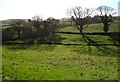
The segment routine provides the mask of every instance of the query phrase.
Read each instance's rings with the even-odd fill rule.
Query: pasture
[[[120,72],[119,65],[118,66],[119,62],[120,50],[119,52],[120,47],[111,45],[110,44],[118,44],[118,42],[114,40],[109,36],[97,35],[85,35],[86,40],[87,38],[87,43],[85,40],[82,36],[83,35],[75,34],[62,34],[58,33],[59,38],[58,43],[62,43],[60,44],[3,44],[2,49],[2,72],[3,78],[6,78],[10,80],[118,80],[119,78],[118,72]],[[91,24],[88,28],[84,29],[84,32],[103,32],[102,29],[102,24]],[[79,32],[74,25],[70,27],[66,27],[58,29],[57,31],[62,32]],[[118,26],[116,23],[112,23],[110,27],[110,32],[117,32],[118,30]],[[22,40],[16,40],[12,42],[22,42]],[[88,43],[93,44],[99,44],[101,45],[87,45]],[[101,44],[109,44],[105,46]]]

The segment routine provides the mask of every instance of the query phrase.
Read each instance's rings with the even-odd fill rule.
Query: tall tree
[[[76,23],[77,27],[77,28],[80,32],[81,33],[82,33],[84,28],[88,27],[88,26],[90,23],[91,17],[90,17],[92,14],[94,10],[93,9],[85,8],[83,9],[82,7],[78,6],[74,7],[70,9],[67,9],[67,13],[71,16],[72,20]]]
[[[115,13],[116,15],[115,9],[112,8],[107,6],[101,6],[96,9],[98,14],[100,17],[104,26],[103,29],[105,33],[107,33],[109,29],[108,28],[110,24],[111,21],[112,23],[112,18],[114,17],[112,17]]]

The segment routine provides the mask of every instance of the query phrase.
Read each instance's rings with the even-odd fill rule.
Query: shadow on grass
[[[93,48],[94,46],[97,50],[98,48],[99,53],[100,52],[102,53],[97,55],[102,56],[107,56],[104,54],[113,54],[114,57],[114,54],[117,54],[117,57],[120,53],[120,51],[117,49],[120,49],[120,44],[113,44],[103,43],[99,43],[90,37],[89,37],[85,34],[83,34],[82,37],[86,44],[81,44],[77,43],[79,44],[67,43],[65,44],[60,42],[63,40],[68,38],[56,37],[57,39],[53,41],[39,43],[35,43],[33,42],[34,40],[33,41],[29,40],[32,42],[27,41],[29,42],[18,43],[20,42],[16,42],[10,43],[12,42],[8,43],[5,43],[5,45],[9,45],[9,47],[7,48],[14,50],[18,50],[16,49],[21,50],[23,50],[31,48],[34,50],[39,50],[39,51],[43,50],[52,51],[56,46],[57,45],[62,45],[66,46],[70,47],[68,46],[73,46],[77,48],[77,46],[80,46],[84,48],[84,47],[88,47],[87,48],[86,52],[85,50],[82,50],[86,53],[87,51],[87,53],[91,53],[95,50]],[[115,49],[113,49],[113,47],[118,47]],[[79,48],[78,50],[80,50]]]
[[[91,46],[95,47],[99,50],[98,51],[102,53],[103,54],[99,54],[99,56],[106,56],[106,54],[111,54],[113,56],[120,56],[120,50],[119,52],[120,46],[119,44],[106,44],[108,43],[104,44],[98,44],[96,41],[85,35],[82,35],[83,38],[88,45],[88,53],[91,53],[92,51],[92,50]],[[117,47],[117,49],[113,49],[112,47],[115,47],[113,46]]]
[[[36,49],[39,50],[46,50],[50,51],[54,49],[56,45],[50,45],[53,44],[59,44],[62,40],[63,39],[65,38],[61,38],[59,35],[55,35],[53,39],[53,37],[49,39],[50,38],[47,38],[43,40],[42,41],[39,37],[33,38],[25,38],[24,40],[24,38],[13,40],[7,41],[2,44],[5,45],[10,45],[6,48],[10,49],[15,50],[23,50],[31,48],[34,50]]]
[[[119,45],[120,43],[120,32],[116,33],[112,33],[108,36],[113,40],[111,41],[116,41]]]

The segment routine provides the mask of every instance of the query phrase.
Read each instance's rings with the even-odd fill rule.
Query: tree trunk
[[[20,39],[21,35],[20,37],[20,32],[22,31],[18,30],[18,39]]]
[[[80,33],[82,34],[82,29],[80,29]]]
[[[83,31],[83,27],[84,26],[80,25],[80,32],[82,35]]]
[[[105,24],[104,22],[104,26],[103,29],[105,33],[108,33],[108,22],[106,22]]]

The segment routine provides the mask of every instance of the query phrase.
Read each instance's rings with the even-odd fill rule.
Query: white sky
[[[76,6],[87,7],[92,8],[96,8],[101,5],[104,5],[112,7],[116,9],[118,9],[118,4],[119,0],[0,0],[0,20],[11,19],[22,19],[20,18],[25,19],[30,18],[30,20],[33,16],[38,15],[39,15],[45,19],[49,17],[60,18],[69,17],[66,14],[66,10],[69,8]]]

